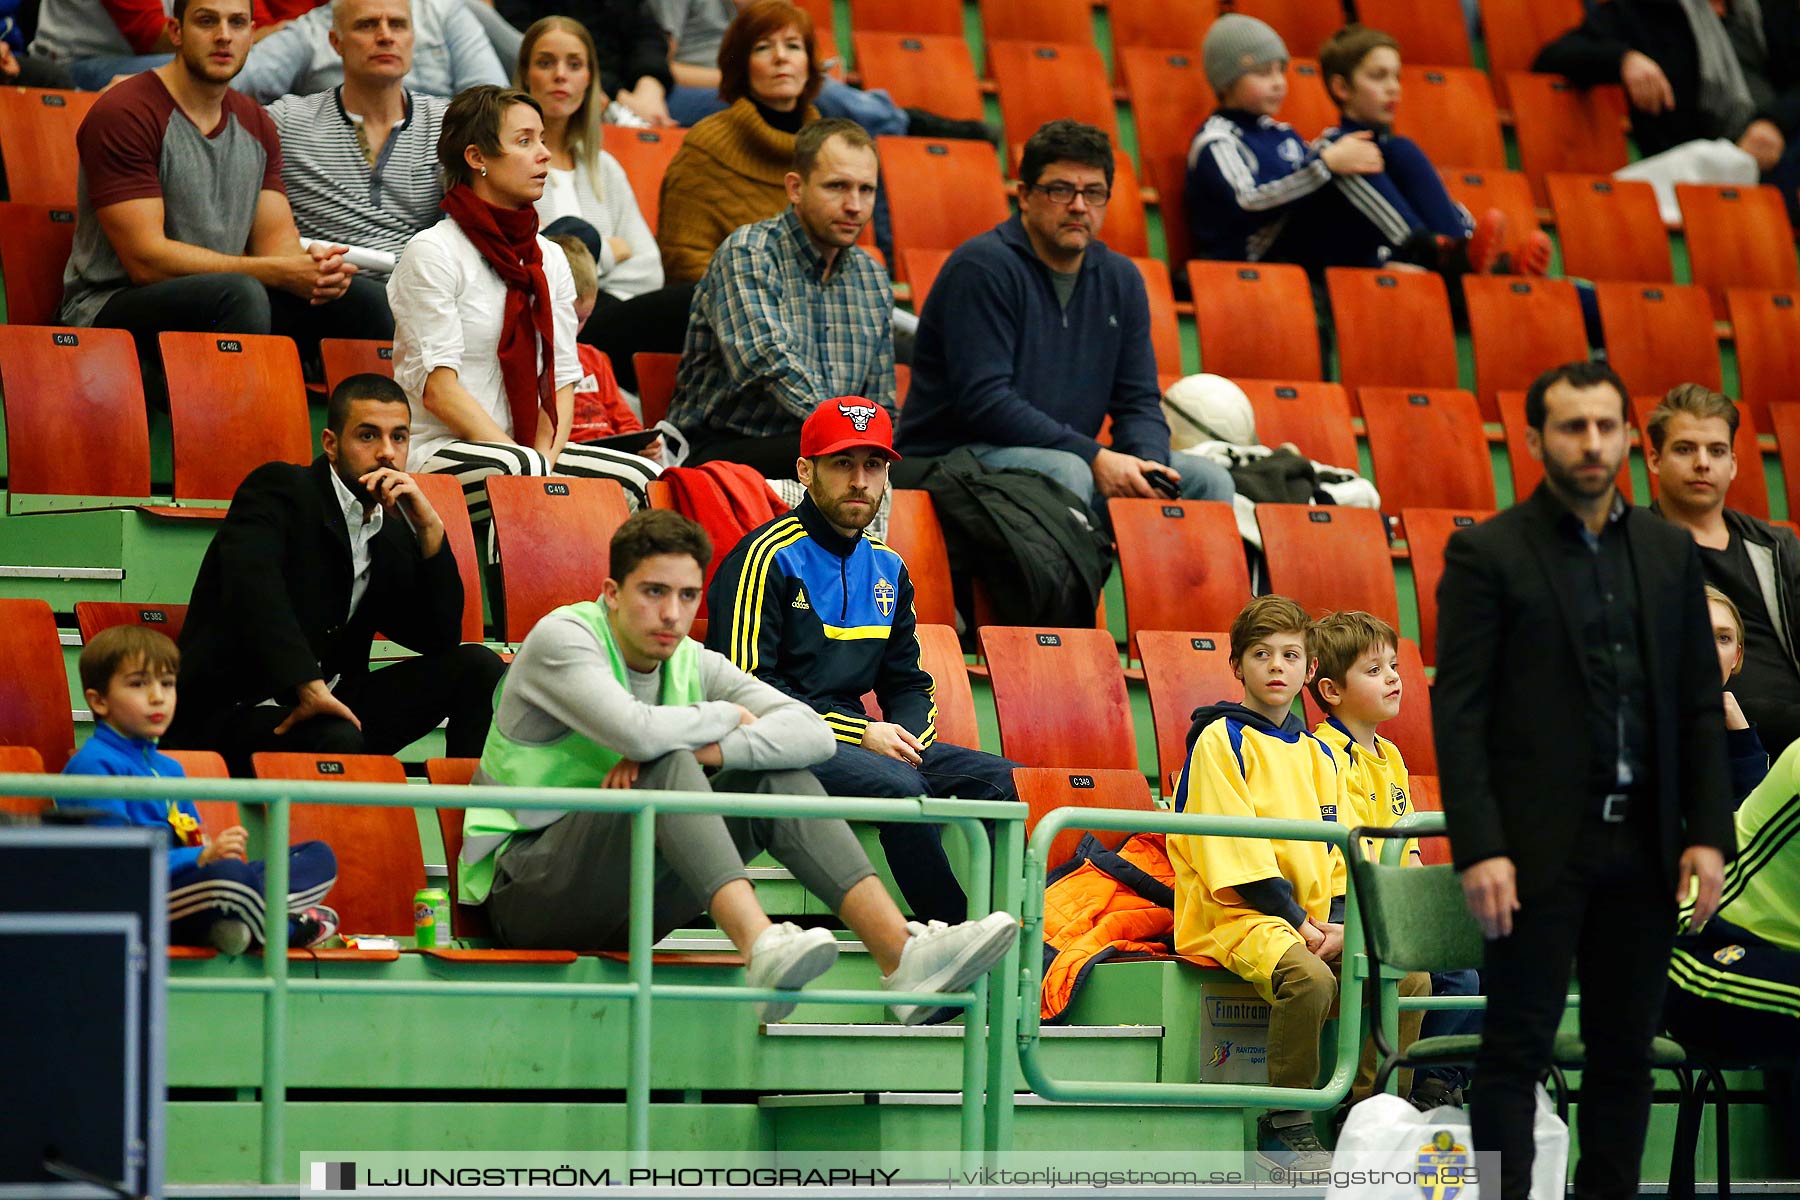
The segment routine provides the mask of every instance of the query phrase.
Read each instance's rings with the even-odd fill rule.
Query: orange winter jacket
[[[1041,996],[1041,1019],[1049,1021],[1061,1018],[1092,965],[1121,954],[1167,954],[1171,952],[1174,871],[1166,854],[1164,835],[1138,833],[1127,839],[1116,852],[1108,850],[1091,834],[1083,838],[1074,858],[1055,872],[1046,888],[1044,903],[1044,953],[1046,960]]]

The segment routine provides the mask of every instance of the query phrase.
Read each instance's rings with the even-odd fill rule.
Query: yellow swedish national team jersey
[[[1400,750],[1390,741],[1377,733],[1375,751],[1371,751],[1352,740],[1348,730],[1333,718],[1315,728],[1314,735],[1333,750],[1344,770],[1344,799],[1339,818],[1348,827],[1394,825],[1414,811],[1410,797],[1410,777]],[[1375,839],[1364,839],[1363,854],[1379,853],[1379,842]],[[1418,850],[1418,841],[1408,840],[1405,849],[1406,856]],[[1340,881],[1333,895],[1343,894],[1344,886]]]
[[[1290,947],[1304,944],[1299,932],[1283,918],[1266,914],[1242,901],[1235,886],[1280,876],[1291,884],[1295,900],[1313,921],[1323,924],[1328,918],[1333,882],[1341,870],[1341,857],[1325,842],[1171,835],[1166,846],[1175,871],[1175,933],[1178,953],[1210,957],[1255,986],[1272,1002],[1271,974]],[[1308,820],[1334,819],[1340,785],[1338,766],[1329,749],[1309,734],[1262,731],[1224,716],[1207,726],[1197,739],[1179,782],[1175,804],[1179,810],[1217,815]]]

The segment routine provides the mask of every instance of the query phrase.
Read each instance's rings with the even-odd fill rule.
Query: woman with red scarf
[[[539,104],[525,92],[486,85],[460,92],[445,112],[437,153],[446,178],[445,219],[410,239],[387,286],[395,319],[394,373],[412,405],[412,469],[458,476],[476,520],[488,515],[484,482],[491,474],[608,477],[622,483],[632,508],[643,503],[645,484],[661,471],[657,464],[633,454],[569,443],[575,386],[582,374],[577,353],[574,283],[563,249],[539,235],[535,204],[542,194],[551,161]]]

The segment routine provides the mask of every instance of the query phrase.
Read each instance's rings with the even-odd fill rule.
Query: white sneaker
[[[790,922],[774,923],[758,937],[752,947],[746,974],[746,985],[750,987],[797,990],[829,969],[836,961],[839,951],[838,942],[829,930],[815,927],[803,929]],[[758,1002],[758,1017],[765,1025],[780,1022],[792,1013],[798,1001],[777,1000]]]
[[[905,992],[956,992],[966,990],[973,982],[992,968],[1016,939],[1019,927],[1015,918],[1006,912],[995,912],[982,919],[950,925],[935,920],[926,925],[908,921],[907,927],[913,936],[906,943],[895,971],[881,980],[884,989]],[[938,1008],[930,1004],[896,1004],[888,1007],[905,1026],[924,1023]]]

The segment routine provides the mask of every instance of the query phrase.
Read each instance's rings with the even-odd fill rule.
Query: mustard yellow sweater
[[[707,117],[693,125],[667,169],[661,186],[658,237],[667,285],[698,281],[718,246],[736,227],[778,215],[789,205],[783,180],[791,167],[795,136],[767,125],[749,98],[741,98],[726,110]],[[816,109],[808,108],[806,121],[819,119]]]

